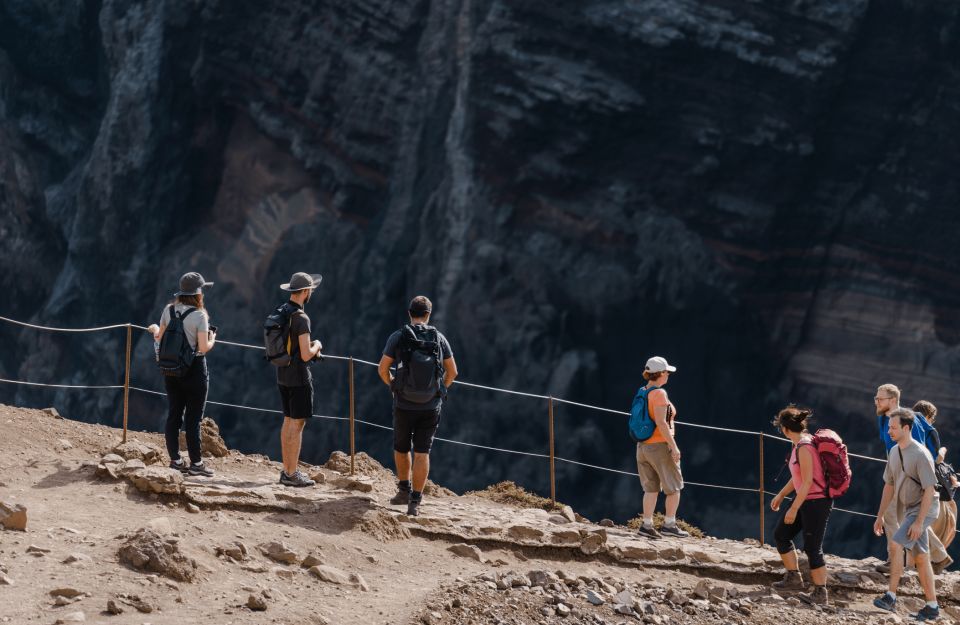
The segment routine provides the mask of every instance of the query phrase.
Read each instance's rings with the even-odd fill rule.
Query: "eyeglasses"
[[[875,402],[878,401],[885,400],[894,399],[893,395],[889,397],[874,397]]]

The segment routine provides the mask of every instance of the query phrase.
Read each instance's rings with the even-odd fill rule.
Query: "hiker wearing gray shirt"
[[[874,606],[896,612],[896,594],[903,571],[902,549],[908,549],[913,556],[927,603],[916,615],[919,620],[934,620],[940,615],[936,597],[927,530],[939,514],[939,502],[936,492],[937,480],[931,455],[924,447],[912,438],[911,433],[916,416],[910,410],[899,408],[889,413],[888,435],[896,444],[890,449],[883,477],[884,485],[880,506],[874,526],[876,536],[882,535],[884,526],[883,520],[884,512],[891,503],[895,504],[899,526],[892,538],[890,581],[888,592],[874,600]]]

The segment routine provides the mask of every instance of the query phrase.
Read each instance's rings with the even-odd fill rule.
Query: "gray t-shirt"
[[[883,476],[885,483],[894,487],[898,519],[902,520],[909,513],[918,513],[924,489],[938,484],[931,455],[926,448],[912,438],[909,445],[903,450],[896,444],[888,453],[888,461]],[[939,499],[935,495],[927,517],[937,517],[939,513]]]
[[[197,348],[197,337],[199,332],[207,332],[209,329],[209,321],[208,316],[205,310],[196,309],[184,318],[183,322],[185,334],[190,345],[195,351]],[[168,305],[163,308],[161,316],[160,326],[165,327],[169,324],[170,318],[169,310],[171,305]],[[179,303],[174,305],[175,311],[180,314],[192,307]]]
[[[405,410],[436,410],[440,408],[442,403],[442,396],[437,396],[429,402],[425,403],[417,403],[408,401],[401,398],[394,394],[396,407]],[[398,348],[402,332],[400,329],[390,335],[383,350],[382,354],[395,360],[397,367],[401,366],[399,359]],[[442,361],[453,357],[453,353],[447,338],[437,329],[437,335],[441,350]],[[417,329],[425,327],[418,324]]]

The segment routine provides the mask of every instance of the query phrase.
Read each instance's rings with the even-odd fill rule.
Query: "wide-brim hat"
[[[197,295],[202,292],[202,288],[208,286],[213,286],[214,282],[206,282],[202,275],[196,272],[188,272],[181,277],[179,283],[179,291],[173,295],[178,296]]]
[[[322,275],[318,274],[312,274],[301,272],[297,272],[292,275],[289,282],[280,285],[280,289],[285,291],[294,292],[306,289],[312,289],[317,287],[322,280]]]

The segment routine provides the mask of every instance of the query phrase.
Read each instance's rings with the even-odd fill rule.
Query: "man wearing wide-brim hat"
[[[307,420],[313,416],[313,382],[309,363],[318,357],[322,348],[320,340],[311,340],[311,326],[309,318],[303,309],[322,279],[322,275],[299,272],[293,274],[288,282],[280,285],[280,289],[290,293],[289,300],[282,307],[289,318],[289,329],[286,349],[292,358],[289,365],[277,368],[277,382],[280,394],[284,418],[280,436],[283,467],[279,482],[286,486],[301,487],[312,486],[316,483],[298,469],[298,465],[302,442],[302,433]]]

